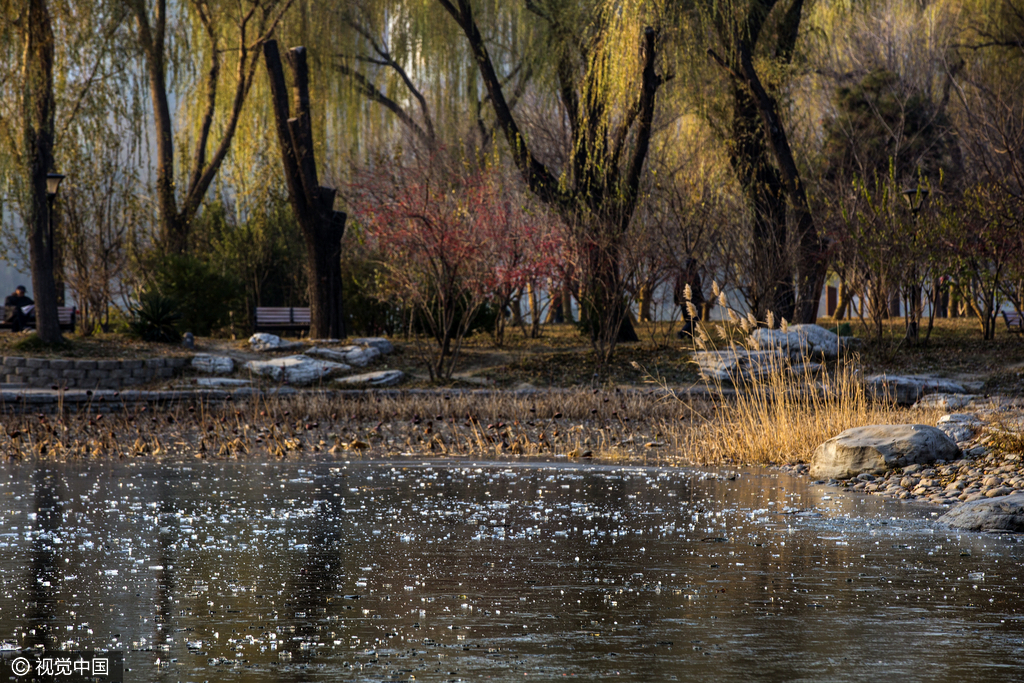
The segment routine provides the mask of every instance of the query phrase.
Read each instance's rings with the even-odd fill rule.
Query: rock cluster
[[[308,348],[308,343],[283,341],[275,335],[257,332],[248,341],[254,351],[270,354],[283,351],[303,351],[299,354],[284,356],[279,355],[245,362],[242,367],[250,374],[295,386],[306,386],[337,377],[344,385],[392,386],[404,380],[404,374],[398,370],[386,370],[342,377],[356,367],[363,368],[379,360],[383,355],[394,352],[393,344],[385,338],[360,338],[342,346],[332,346],[337,340],[318,340],[318,344]],[[235,364],[231,357],[198,353],[192,360],[193,369],[203,373],[214,375],[227,375],[233,372]],[[201,382],[205,386],[224,386],[214,378]]]
[[[937,463],[933,466],[914,465],[900,470],[891,470],[878,477],[868,474],[862,474],[845,484],[851,490],[904,499],[919,499],[940,505],[951,505],[1004,496],[1024,489],[1024,467],[1017,456],[1008,461],[990,455],[975,458],[967,457],[947,463]]]
[[[779,329],[757,328],[750,336],[751,347],[756,350],[777,350],[782,352],[795,362],[810,360],[833,360],[845,353],[853,343],[853,339],[849,337],[842,337],[816,324],[796,324],[787,326],[785,331]]]
[[[797,474],[810,473],[811,477],[834,476],[829,483],[859,492],[953,507],[940,521],[959,528],[981,531],[1024,531],[1024,456],[1016,452],[1007,452],[1007,436],[1024,431],[1024,417],[1019,406],[1007,402],[949,401],[943,398],[932,401],[970,411],[943,415],[934,429],[960,450],[955,457],[943,457],[939,454],[918,462],[900,465],[896,462],[871,470],[866,466],[858,473],[849,472],[849,479],[840,480],[841,474],[825,471],[822,463],[802,464],[787,468]]]

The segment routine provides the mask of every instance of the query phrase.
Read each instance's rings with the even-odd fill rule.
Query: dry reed
[[[809,460],[815,446],[846,429],[857,425],[935,420],[935,416],[898,408],[888,401],[875,401],[868,395],[852,362],[841,361],[828,371],[811,369],[810,363],[794,366],[781,354],[749,377],[734,377],[735,395],[718,385],[714,400],[696,399],[663,386],[647,389],[596,390],[579,388],[527,393],[503,392],[373,392],[339,395],[315,391],[284,398],[259,398],[233,404],[180,403],[160,408],[123,407],[116,411],[0,416],[0,454],[13,458],[68,459],[106,457],[205,458],[273,457],[478,458],[576,457],[663,464],[782,464]]]

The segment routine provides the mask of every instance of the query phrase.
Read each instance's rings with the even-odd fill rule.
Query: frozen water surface
[[[1019,680],[1024,666],[1023,545],[1017,539],[958,532],[936,525],[930,508],[838,493],[784,475],[752,470],[703,471],[551,464],[365,462],[160,464],[137,462],[33,466],[7,462],[0,470],[0,651],[41,644],[68,649],[124,649],[129,681],[440,681],[585,679],[750,681]]]

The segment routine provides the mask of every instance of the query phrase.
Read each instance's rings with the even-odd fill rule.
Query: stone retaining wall
[[[190,362],[188,358],[155,358],[140,360],[85,360],[30,358],[9,356],[3,358],[0,371],[6,384],[40,388],[53,388],[118,389],[128,386],[137,386],[174,377]]]

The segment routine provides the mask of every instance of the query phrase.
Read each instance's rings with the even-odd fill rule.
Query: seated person
[[[5,313],[7,317],[5,322],[11,323],[13,332],[18,332],[22,330],[28,322],[34,319],[34,301],[30,298],[26,296],[26,288],[22,285],[18,285],[13,293],[5,298]]]

